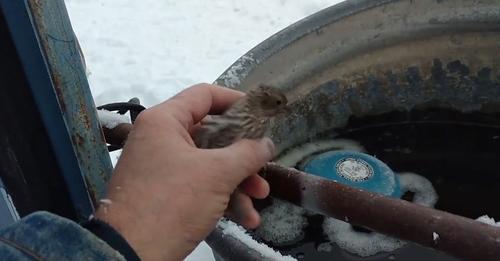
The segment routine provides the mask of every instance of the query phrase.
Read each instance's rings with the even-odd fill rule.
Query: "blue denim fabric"
[[[27,216],[16,223],[0,230],[0,259],[3,260],[126,260],[123,256],[93,234],[72,221],[47,212],[40,211]]]

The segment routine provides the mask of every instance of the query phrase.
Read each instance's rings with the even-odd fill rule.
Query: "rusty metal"
[[[93,99],[86,76],[85,63],[78,42],[72,29],[65,5],[63,0],[30,0],[29,3],[31,15],[35,23],[39,40],[49,67],[49,71],[62,113],[72,140],[74,149],[78,159],[81,173],[72,173],[67,175],[83,175],[90,197],[95,205],[104,192],[106,183],[111,175],[112,167],[102,132],[100,128]]]
[[[0,85],[4,86],[2,97],[9,100],[3,107],[3,114],[12,116],[2,118],[7,130],[3,143],[7,146],[7,154],[13,156],[6,162],[15,168],[3,172],[2,178],[6,186],[22,216],[38,210],[47,210],[75,220],[86,220],[93,211],[93,207],[81,169],[81,165],[72,143],[79,144],[88,136],[75,134],[68,127],[68,112],[74,108],[67,103],[58,102],[66,96],[67,89],[61,86],[72,86],[74,79],[65,75],[56,78],[53,73],[77,73],[80,63],[72,64],[72,49],[68,47],[70,42],[49,48],[50,43],[44,44],[41,40],[51,42],[47,38],[51,36],[59,37],[59,30],[72,34],[62,1],[33,1],[31,6],[27,1],[12,1],[0,0],[1,16],[1,27],[8,28],[8,34],[2,31],[2,47],[4,62],[2,69],[7,78],[1,78],[10,82]],[[74,103],[78,105],[85,101],[85,97],[78,97],[82,99]],[[6,71],[6,66],[11,69]]]
[[[316,212],[342,220],[345,220],[352,224],[364,226],[375,231],[443,251],[456,257],[466,260],[497,260],[500,255],[500,229],[480,222],[446,212],[411,203],[407,201],[386,197],[379,194],[368,192],[331,181],[290,168],[285,168],[273,163],[268,163],[262,172],[271,187],[271,195]]]
[[[450,1],[422,0],[418,1],[388,0],[350,0],[326,9],[285,29],[263,42],[240,58],[217,79],[215,83],[245,91],[260,82],[283,88],[293,106],[292,116],[277,120],[272,132],[279,152],[300,144],[332,129],[346,127],[350,117],[372,115],[395,111],[407,111],[417,108],[441,107],[465,112],[476,111],[500,111],[500,98],[499,87],[500,63],[498,59],[500,35],[500,13],[499,2],[495,0],[477,1],[462,0]]]

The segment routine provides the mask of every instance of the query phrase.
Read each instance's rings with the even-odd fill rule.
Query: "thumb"
[[[275,147],[271,139],[265,138],[257,140],[243,139],[227,147],[220,149],[219,150],[227,160],[226,170],[230,172],[227,176],[236,188],[241,182],[246,178],[257,173],[264,165],[274,157]]]

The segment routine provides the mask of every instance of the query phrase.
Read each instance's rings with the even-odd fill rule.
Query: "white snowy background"
[[[165,100],[186,87],[201,82],[212,82],[228,67],[241,56],[268,37],[291,24],[322,9],[342,1],[340,0],[216,0],[208,1],[184,0],[178,1],[164,0],[65,0],[74,29],[82,47],[90,74],[89,81],[97,106],[108,102],[125,101],[133,97],[139,97],[144,105],[150,106]],[[186,260],[190,261],[213,260],[210,250],[203,242]]]

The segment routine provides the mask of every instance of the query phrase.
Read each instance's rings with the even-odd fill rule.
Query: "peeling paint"
[[[63,0],[57,0],[43,1],[39,0],[29,0],[31,13],[36,25],[41,45],[48,63],[49,71],[61,110],[64,116],[67,128],[73,142],[73,147],[77,156],[82,173],[73,173],[73,175],[84,175],[88,191],[95,205],[96,199],[101,197],[105,190],[105,185],[111,174],[112,168],[103,134],[97,119],[96,111],[92,95],[90,91],[86,76],[86,71],[77,40],[71,27],[70,21]]]

